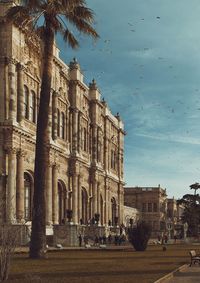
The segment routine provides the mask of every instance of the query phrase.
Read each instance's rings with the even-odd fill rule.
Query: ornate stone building
[[[59,51],[55,44],[54,50],[52,92],[49,113],[49,132],[50,140],[46,198],[46,215],[47,225],[62,223],[67,209],[73,210],[73,223],[87,223],[96,213],[100,214],[100,223],[108,226],[109,219],[113,224],[118,216],[118,223],[122,223],[124,199],[123,186],[123,165],[124,135],[123,124],[118,115],[112,115],[105,101],[101,100],[100,93],[94,80],[88,87],[84,82],[80,66],[75,59],[67,66],[59,57]],[[0,145],[0,193],[1,203],[6,204],[1,206],[1,221],[8,221],[12,223],[19,223],[23,220],[31,221],[31,213],[34,178],[33,179],[36,125],[40,91],[42,60],[40,42],[36,36],[29,37],[26,31],[12,24],[5,24],[3,17],[7,8],[13,4],[7,1],[0,1]]]

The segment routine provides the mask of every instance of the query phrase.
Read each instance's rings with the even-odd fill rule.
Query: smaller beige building
[[[124,190],[124,200],[125,206],[124,213],[128,214],[126,211],[126,206],[131,207],[138,211],[138,214],[141,220],[143,220],[151,225],[152,229],[152,237],[156,237],[163,234],[168,234],[169,238],[173,238],[175,234],[180,236],[182,228],[182,223],[181,218],[184,208],[183,206],[177,205],[177,202],[175,198],[167,198],[166,189],[162,188],[159,184],[158,187],[126,187]],[[126,219],[124,222],[126,223]]]
[[[136,208],[140,213],[141,219],[150,224],[152,228],[152,236],[157,236],[160,232],[164,232],[166,230],[167,210],[167,198],[166,189],[161,188],[159,184],[158,187],[125,187],[124,194],[125,206]]]

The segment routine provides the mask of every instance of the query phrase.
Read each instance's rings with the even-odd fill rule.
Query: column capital
[[[53,89],[51,89],[52,93],[54,98],[56,98],[60,97],[60,93],[57,91]]]
[[[69,109],[71,112],[72,113],[78,113],[79,111],[79,109],[77,107],[71,106],[70,105]]]
[[[17,156],[21,157],[25,157],[27,153],[26,151],[22,149],[18,149],[17,152]]]
[[[49,164],[55,169],[59,171],[60,167],[61,166],[57,163],[54,162]]]
[[[17,61],[14,59],[9,57],[5,57],[4,60],[5,60],[5,64],[10,65],[12,64],[15,65],[17,64]]]
[[[13,147],[6,147],[5,150],[7,154],[17,154],[18,151],[17,148]]]
[[[18,71],[22,71],[26,70],[25,66],[19,62],[16,64],[17,70]]]

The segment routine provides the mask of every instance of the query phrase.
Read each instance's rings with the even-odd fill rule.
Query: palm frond
[[[62,30],[62,24],[56,16],[52,15],[51,19],[50,20],[52,29],[53,29],[56,34],[57,32]]]
[[[70,47],[72,47],[74,49],[79,47],[79,43],[78,42],[72,33],[72,31],[71,33],[67,27],[63,32],[62,31],[64,41],[66,41]]]
[[[77,29],[79,31],[82,33],[87,34],[93,37],[94,38],[98,38],[99,36],[95,29],[86,21],[80,18],[72,17],[72,18],[67,17],[65,18],[71,22],[69,23],[72,23]]]
[[[90,23],[93,23],[94,21],[94,14],[92,10],[84,6],[76,6],[73,11],[72,13],[72,17],[73,15],[77,18],[81,18]]]

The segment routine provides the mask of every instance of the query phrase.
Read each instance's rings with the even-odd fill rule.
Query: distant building
[[[183,227],[181,217],[183,213],[184,207],[181,205],[177,205],[176,199],[172,198],[167,199],[166,189],[161,188],[159,184],[158,187],[125,187],[124,192],[124,200],[125,206],[135,208],[138,212],[141,220],[143,220],[151,225],[152,229],[152,236],[155,237],[160,234],[167,233],[170,238],[173,238],[175,234],[180,235],[182,232]]]
[[[166,189],[161,188],[160,185],[157,187],[125,187],[124,192],[124,200],[125,206],[133,207],[137,209],[140,213],[141,219],[150,224],[152,228],[152,236],[155,236],[161,232],[166,232],[167,208],[167,198]]]

